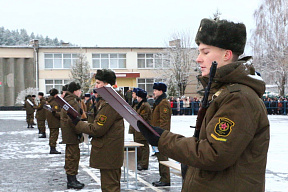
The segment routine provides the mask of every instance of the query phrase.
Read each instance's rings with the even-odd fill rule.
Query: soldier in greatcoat
[[[64,166],[67,176],[67,188],[82,189],[84,186],[84,184],[79,182],[76,177],[77,173],[78,175],[78,170],[80,158],[80,151],[79,144],[81,140],[81,137],[80,132],[77,132],[74,125],[71,120],[68,116],[66,111],[65,111],[62,107],[60,116],[63,144],[66,144],[65,153],[65,166]],[[80,99],[81,93],[81,87],[78,83],[72,82],[68,85],[68,86],[67,90],[63,99],[67,102],[81,115]]]
[[[265,92],[265,83],[256,71],[249,57],[238,58],[244,51],[246,40],[246,26],[242,23],[235,23],[230,21],[217,19],[213,20],[204,18],[201,22],[195,40],[198,45],[199,54],[196,61],[201,67],[201,74],[199,78],[204,88],[207,87],[212,62],[216,61],[218,63],[216,73],[211,85],[211,88],[208,99],[210,105],[207,109],[201,125],[199,136],[191,137],[187,137],[169,132],[158,127],[154,127],[155,131],[160,135],[160,138],[148,131],[139,122],[139,128],[149,142],[159,147],[159,151],[171,158],[188,166],[182,189],[183,192],[199,191],[212,192],[226,191],[241,192],[247,191],[260,192],[265,192],[265,176],[270,134],[270,127],[266,108],[261,98]]]
[[[34,121],[34,115],[35,109],[33,107],[35,103],[32,100],[31,94],[30,96],[29,94],[26,98],[24,105],[24,107],[26,111],[26,116],[27,128],[35,128],[33,127]]]
[[[160,127],[168,131],[170,131],[171,121],[171,117],[172,111],[170,103],[167,98],[166,92],[167,88],[166,84],[161,82],[154,83],[153,90],[153,91],[155,98],[154,106],[153,107],[151,125],[154,126]],[[159,151],[159,152],[155,153],[159,163],[159,168],[160,180],[158,181],[153,182],[152,184],[157,187],[166,186],[170,186],[170,168],[161,164],[160,165],[160,161],[167,161],[168,159],[169,158]]]
[[[134,131],[135,137],[135,142],[143,144],[144,146],[139,147],[139,148],[137,151],[137,168],[139,171],[143,170],[147,170],[149,166],[149,145],[146,139],[142,134],[141,132]],[[138,104],[137,103],[136,109],[137,113],[146,121],[149,123],[151,122],[151,118],[152,112],[150,105],[147,101],[147,92],[144,90],[140,88],[139,88],[137,92],[136,92]]]
[[[46,111],[46,115],[48,126],[50,130],[49,142],[50,150],[50,154],[60,154],[62,153],[56,150],[56,145],[59,133],[60,123],[60,115],[61,109],[59,105],[55,100],[55,98],[59,92],[58,91],[58,90],[54,88],[49,91],[50,95],[50,96],[48,99],[48,105],[50,105],[52,110],[52,112],[48,111]]]
[[[44,97],[44,93],[43,92],[39,92],[38,95],[39,101],[38,106],[34,106],[35,110],[36,108],[36,113],[37,125],[39,132],[39,138],[46,138],[46,127],[45,123],[46,117],[46,111],[43,107],[46,103],[46,101]]]
[[[122,116],[118,113],[99,95],[97,99],[97,114],[93,123],[87,123],[82,121],[81,122],[79,118],[73,119],[73,122],[76,126],[76,130],[80,132],[88,134],[93,137],[91,142],[92,146],[90,157],[90,167],[100,169],[101,179],[101,190],[104,192],[120,192],[120,188],[121,168],[123,164],[124,152],[124,122]],[[112,86],[116,83],[116,76],[114,72],[110,70],[104,69],[99,71],[98,69],[95,77],[96,81],[96,88],[100,88],[109,84]]]
[[[132,107],[136,112],[136,108],[138,103],[137,99],[137,95],[136,94],[139,88],[133,88],[132,93],[132,98],[133,100],[131,108]],[[130,125],[129,124],[128,134],[133,134],[133,139],[135,142],[135,129]]]

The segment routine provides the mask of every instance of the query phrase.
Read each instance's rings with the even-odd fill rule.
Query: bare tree
[[[80,84],[82,89],[84,93],[89,91],[91,79],[90,74],[90,66],[86,58],[85,54],[81,50],[79,54],[78,55],[78,59],[72,66],[70,77],[71,78],[76,82]]]
[[[255,66],[259,69],[262,76],[266,83],[271,84],[275,84],[278,86],[279,94],[284,97],[285,89],[285,85],[288,83],[286,78],[288,69],[288,28],[287,24],[288,20],[288,4],[287,0],[264,0],[262,5],[260,5],[259,9],[254,12],[254,16],[256,23],[256,29],[252,32],[251,44],[253,49],[254,55],[254,60]]]
[[[190,82],[190,78],[193,73],[196,66],[196,62],[195,60],[197,56],[197,51],[195,48],[191,48],[195,40],[191,38],[191,33],[188,31],[186,31],[175,33],[170,36],[174,40],[169,42],[169,47],[164,51],[167,56],[166,63],[167,69],[161,71],[160,75],[164,79],[169,80],[169,84],[168,91],[175,94],[175,88],[180,96],[183,96],[185,94],[185,90],[187,86]]]
[[[15,104],[23,105],[25,102],[25,100],[26,96],[31,95],[37,95],[38,93],[38,88],[34,88],[30,87],[26,89],[19,92],[17,96]]]

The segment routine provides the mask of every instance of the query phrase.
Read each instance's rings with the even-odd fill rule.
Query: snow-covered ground
[[[288,191],[288,154],[287,150],[288,144],[288,116],[274,116],[269,116],[270,124],[270,143],[268,155],[268,160],[266,174],[266,192],[281,192]],[[178,133],[187,136],[193,136],[193,129],[188,128],[191,125],[195,125],[196,116],[172,116],[172,125],[171,132]],[[18,121],[25,121],[25,111],[0,111],[0,119],[12,119]],[[132,140],[132,135],[127,134],[128,132],[128,124],[129,123],[125,122],[125,140],[127,141]],[[4,133],[0,129],[0,135]],[[0,189],[1,192],[1,186]],[[1,155],[5,154],[0,154]]]

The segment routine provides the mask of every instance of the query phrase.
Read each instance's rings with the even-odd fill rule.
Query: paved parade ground
[[[48,192],[77,191],[75,190],[67,190],[66,185],[66,176],[64,168],[65,145],[57,144],[57,150],[63,153],[59,155],[53,155],[49,154],[49,144],[48,146],[49,129],[47,129],[47,138],[42,139],[38,138],[37,124],[34,129],[28,129],[25,120],[25,111],[0,111],[0,191],[7,192]],[[266,192],[282,192],[287,191],[288,185],[288,154],[287,150],[288,142],[288,116],[269,116],[271,127],[271,136],[266,174]],[[122,174],[121,191],[154,191],[159,192],[166,191],[177,192],[181,191],[182,180],[177,171],[171,170],[171,186],[157,188],[152,186],[151,182],[159,180],[158,165],[156,157],[150,156],[149,170],[142,171],[138,171],[137,176],[137,190],[131,188],[136,188],[135,175],[133,167],[129,169],[129,184],[127,190],[127,182],[124,178],[124,169],[122,166]],[[84,183],[85,187],[81,190],[82,192],[93,191],[100,191],[100,171],[89,167],[88,145],[84,144],[80,144],[81,153],[78,178],[79,181]],[[196,116],[172,116],[172,127],[170,131],[188,136],[193,135],[193,130],[188,127],[195,124]],[[125,141],[132,141],[132,136],[128,134],[128,124],[125,122]],[[130,152],[129,158],[134,157],[133,152]]]

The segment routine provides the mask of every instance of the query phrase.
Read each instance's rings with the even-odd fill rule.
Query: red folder
[[[67,113],[71,114],[74,118],[82,116],[73,108],[73,107],[62,98],[58,96],[55,98],[55,99],[58,104],[66,111],[67,111]]]
[[[97,93],[106,101],[108,102],[110,106],[116,110],[123,118],[127,120],[132,127],[137,131],[139,132],[139,129],[137,125],[137,121],[141,121],[146,127],[146,128],[150,130],[154,135],[159,136],[159,135],[143,118],[126,102],[113,88],[109,86],[104,86],[106,87],[103,87],[96,89]]]

